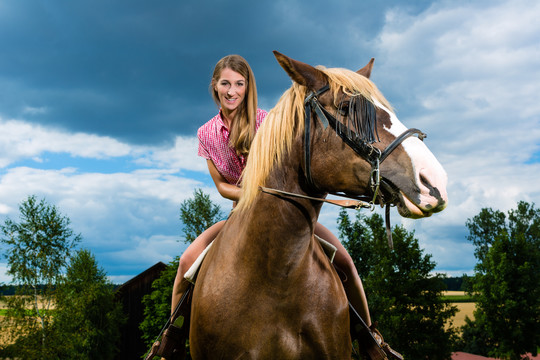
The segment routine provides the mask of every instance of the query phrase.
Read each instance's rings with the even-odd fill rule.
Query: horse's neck
[[[255,200],[247,216],[244,220],[244,224],[248,229],[246,240],[246,246],[254,247],[254,253],[266,258],[268,262],[275,264],[289,265],[293,262],[299,261],[308,253],[321,205],[305,199],[285,198],[269,194],[260,193]],[[267,180],[264,186],[295,193],[306,194],[298,184],[299,173],[293,170],[298,166],[285,166],[286,170],[274,171]],[[252,234],[260,234],[258,239],[254,239]]]

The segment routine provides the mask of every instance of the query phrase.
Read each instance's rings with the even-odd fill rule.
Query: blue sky
[[[272,56],[272,49],[311,64],[359,69],[372,57],[376,58],[372,78],[395,108],[404,125],[419,128],[428,134],[426,143],[448,172],[450,206],[443,212],[422,220],[403,219],[393,213],[393,222],[414,231],[421,245],[437,264],[436,271],[454,275],[472,272],[475,262],[472,246],[466,239],[465,221],[486,207],[507,211],[523,200],[540,204],[540,103],[540,3],[533,1],[332,1],[239,1],[232,3],[219,0],[186,1],[172,0],[67,1],[0,1],[0,221],[18,218],[18,205],[32,193],[57,206],[72,222],[72,229],[83,236],[82,246],[91,250],[113,281],[123,282],[159,261],[167,262],[184,250],[178,206],[200,187],[227,212],[231,203],[219,197],[207,172],[205,161],[197,156],[196,130],[218,111],[207,90],[213,66],[224,54],[239,53],[250,62],[257,78],[260,106],[268,111],[291,82]],[[324,205],[320,221],[336,231],[337,209]],[[0,281],[9,281],[4,258],[0,262]]]

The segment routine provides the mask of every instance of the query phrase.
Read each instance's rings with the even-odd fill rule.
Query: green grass
[[[35,314],[34,310],[28,309],[26,310],[25,311],[26,315],[30,316],[34,316],[36,313]],[[8,312],[8,309],[0,309],[0,316],[6,316]],[[42,313],[54,314],[55,310],[47,310],[41,309],[40,311],[44,312]]]
[[[446,295],[442,297],[444,301],[449,301],[453,303],[457,303],[474,302],[474,300],[472,296],[468,295]]]

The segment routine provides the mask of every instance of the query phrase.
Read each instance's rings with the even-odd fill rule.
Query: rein
[[[373,210],[378,197],[380,206],[386,206],[385,213],[386,230],[389,247],[393,250],[393,243],[390,222],[390,208],[393,199],[387,202],[379,192],[381,182],[386,187],[391,187],[380,177],[380,164],[408,137],[415,135],[422,141],[427,135],[418,129],[412,128],[403,132],[382,151],[372,145],[375,140],[373,135],[370,141],[366,140],[365,133],[363,138],[339,121],[320,104],[317,97],[330,89],[329,83],[316,92],[312,92],[304,99],[305,113],[304,152],[304,173],[309,186],[313,189],[317,188],[312,180],[311,171],[311,116],[314,111],[325,130],[329,125],[343,141],[347,145],[371,165],[369,184],[373,194],[371,201],[353,200],[344,201],[319,198],[264,187],[260,187],[260,191],[280,197],[291,197],[308,199],[314,201],[329,203],[338,206],[357,209],[366,208]],[[363,98],[362,117],[375,116],[375,105]],[[376,123],[371,130],[376,132]],[[344,196],[339,193],[332,195]]]

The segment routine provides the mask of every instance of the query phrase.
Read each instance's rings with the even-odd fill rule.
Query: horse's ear
[[[357,71],[357,73],[369,79],[371,74],[372,68],[373,68],[374,58],[371,58],[371,59],[368,64],[361,69]]]
[[[312,66],[285,56],[277,51],[273,51],[274,54],[277,60],[282,67],[288,74],[292,80],[312,90],[317,90],[324,86],[328,81],[326,75],[321,71],[313,67]]]

